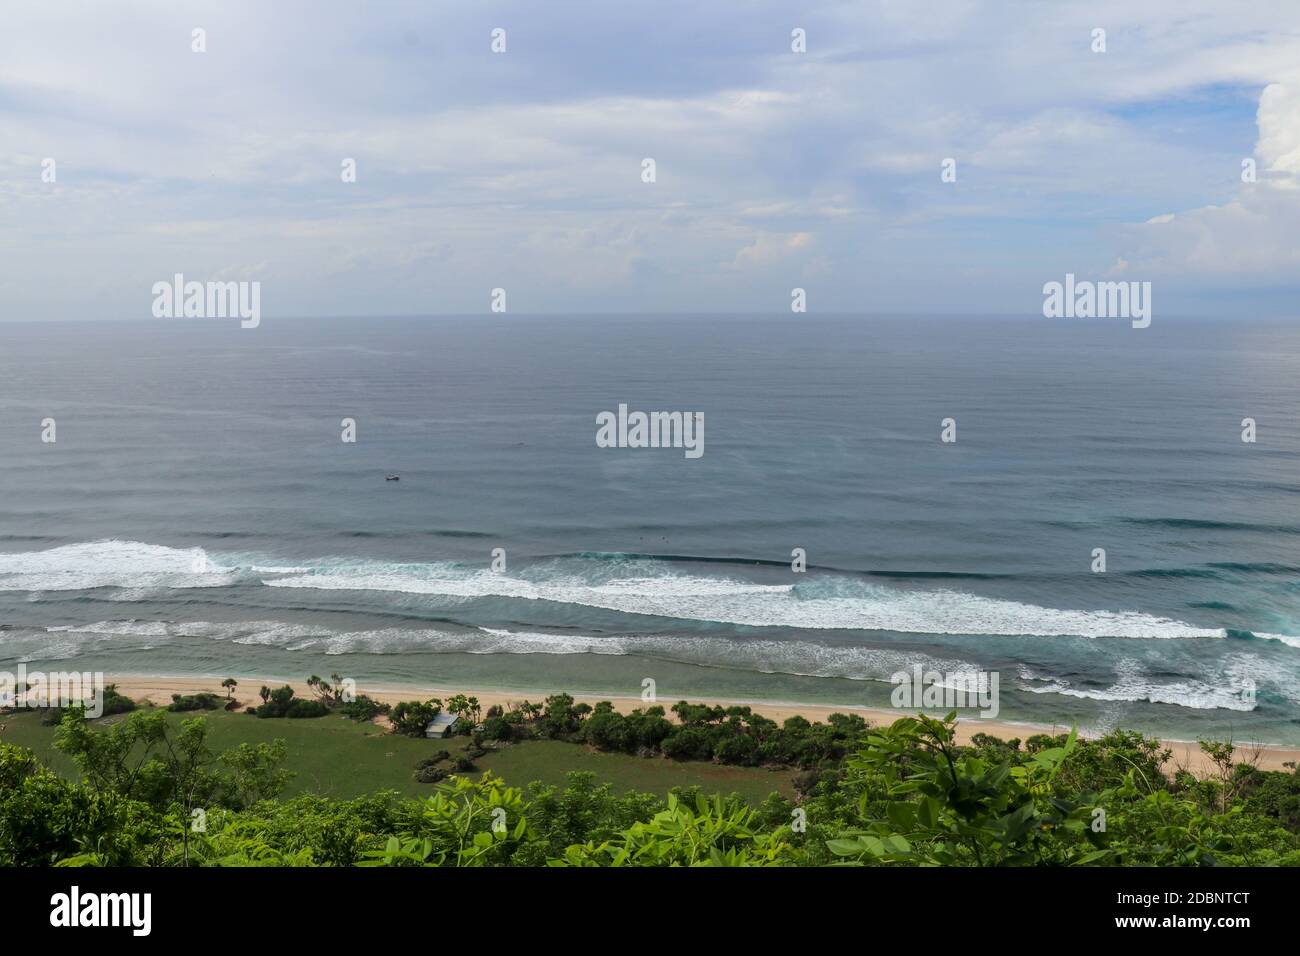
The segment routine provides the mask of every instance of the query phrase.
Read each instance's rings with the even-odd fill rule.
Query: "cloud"
[[[1226,202],[1155,216],[1127,231],[1135,273],[1183,278],[1191,275],[1220,282],[1234,277],[1257,284],[1294,284],[1300,267],[1300,138],[1300,70],[1286,80],[1270,84],[1261,92],[1257,113],[1258,138],[1255,148],[1255,181],[1238,183],[1232,198]]]
[[[1212,0],[1107,0],[1087,5],[939,0],[934,4],[832,2],[796,11],[776,0],[734,5],[667,0],[652,10],[591,0],[536,6],[493,0],[456,6],[397,0],[377,8],[341,2],[227,0],[178,9],[162,0],[123,0],[110,6],[86,2],[12,5],[0,36],[0,317],[147,316],[152,282],[176,272],[213,277],[262,263],[269,302],[287,314],[485,311],[487,288],[509,287],[512,308],[546,310],[785,310],[794,276],[817,288],[809,298],[824,309],[1016,309],[1052,274],[1100,272],[1122,258],[1132,276],[1173,276],[1192,302],[1200,286],[1295,289],[1295,203],[1300,172],[1300,8],[1291,0],[1264,0],[1230,8]],[[1238,163],[1254,150],[1259,182],[1239,183]],[[508,29],[508,53],[490,53],[489,30]],[[208,53],[189,51],[193,26],[208,29]],[[792,26],[807,29],[808,53],[789,51]],[[1108,29],[1107,53],[1089,51],[1092,27]],[[42,183],[39,162],[58,158],[58,182]],[[357,183],[340,181],[342,158],[357,159]],[[958,181],[940,182],[940,161],[957,159]],[[657,183],[640,181],[642,158],[657,160]]]
[[[769,266],[793,254],[809,249],[813,244],[812,234],[802,232],[787,235],[761,234],[750,243],[737,251],[730,264],[732,268],[742,269],[761,268]]]

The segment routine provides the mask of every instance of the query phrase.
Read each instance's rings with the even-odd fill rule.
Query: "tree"
[[[232,699],[233,691],[239,682],[233,678],[227,678],[222,681],[221,686],[227,690],[227,698],[228,700]]]
[[[1260,757],[1258,751],[1241,762],[1234,762],[1237,747],[1230,741],[1219,741],[1199,740],[1199,747],[1212,763],[1213,776],[1209,782],[1219,814],[1227,813],[1229,807],[1237,798],[1251,777]]]
[[[543,711],[543,705],[525,700],[517,709],[530,720],[535,720],[540,716]]]
[[[108,866],[135,866],[153,862],[149,850],[163,840],[156,814],[143,805],[126,800],[116,794],[69,782],[41,765],[31,751],[0,742],[0,867],[46,866],[77,857],[91,847],[96,864]]]
[[[202,717],[182,721],[179,734],[169,726],[165,711],[132,712],[126,720],[103,732],[90,729],[82,706],[67,708],[55,736],[55,746],[73,759],[93,788],[113,791],[123,797],[142,800],[159,809],[176,811],[182,835],[182,859],[187,865],[191,814],[196,807],[213,803],[220,782],[211,768],[215,758],[206,745],[206,725]]]
[[[396,703],[389,712],[389,720],[395,733],[413,737],[423,737],[430,721],[442,711],[441,702],[435,699],[423,702],[407,701]]]
[[[202,805],[210,803],[219,786],[218,778],[211,768],[215,757],[206,745],[206,722],[201,718],[192,718],[182,722],[180,734],[173,736],[164,732],[161,738],[163,746],[162,760],[173,785],[171,802],[178,807],[182,836],[182,865],[188,866],[191,825],[194,810]]]
[[[168,798],[167,781],[160,779],[162,769],[155,754],[168,730],[165,712],[161,710],[133,712],[127,719],[103,732],[92,730],[85,716],[84,707],[74,706],[66,709],[55,735],[55,747],[72,758],[90,785],[96,789],[112,791],[130,799],[139,799],[159,807]]]
[[[218,760],[228,772],[226,783],[229,793],[228,801],[238,807],[247,808],[260,800],[273,799],[280,795],[292,777],[292,773],[281,768],[287,753],[286,741],[277,738],[270,743],[259,743],[255,745],[244,743],[221,754]]]
[[[592,711],[590,705],[575,705],[573,696],[563,693],[546,697],[544,713],[538,722],[538,730],[544,736],[555,738],[569,736],[577,731],[584,715]]]

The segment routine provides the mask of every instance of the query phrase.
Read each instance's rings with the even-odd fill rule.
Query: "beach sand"
[[[359,687],[356,691],[384,703],[439,697],[445,699],[458,693],[476,697],[485,711],[496,703],[508,708],[527,700],[540,703],[551,692],[487,690],[396,684]],[[825,722],[831,713],[857,713],[874,726],[888,725],[902,716],[903,712],[876,708],[700,698],[690,698],[695,703],[751,706],[754,712],[779,722],[798,714],[811,721]],[[192,694],[204,691],[226,696],[219,677],[182,677],[114,674],[117,691],[135,700],[148,700],[157,705],[168,705],[172,694]],[[957,720],[957,743],[968,743],[974,735],[982,733],[1003,739],[1025,739],[1037,733],[1066,733],[1070,727],[969,718]],[[1237,760],[1252,761],[1262,770],[1287,770],[1286,762],[1300,762],[1300,749],[1237,742]],[[289,684],[297,696],[310,698],[315,696],[305,682],[232,675],[239,683],[232,696],[246,706],[259,704],[258,690],[263,686],[280,687]],[[1174,753],[1166,767],[1168,773],[1184,767],[1203,777],[1212,768],[1195,741],[1162,741]],[[574,695],[576,701],[593,704],[604,699],[611,702],[620,713],[646,706],[640,697]],[[677,700],[658,700],[668,711]]]

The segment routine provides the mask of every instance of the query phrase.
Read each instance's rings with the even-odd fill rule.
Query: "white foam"
[[[327,655],[405,653],[516,654],[637,656],[697,665],[726,667],[772,674],[887,682],[891,675],[920,663],[928,672],[961,673],[980,669],[968,661],[939,658],[910,651],[793,640],[699,636],[635,635],[603,636],[485,628],[448,629],[403,628],[339,631],[320,626],[267,620],[236,622],[191,622],[107,621],[37,630],[23,629],[0,632],[0,650],[21,655],[23,660],[76,657],[90,644],[122,642],[134,646],[165,646],[168,638],[193,637],[296,651],[313,650]],[[1263,684],[1300,704],[1300,692],[1277,686],[1274,665],[1256,654],[1232,654],[1222,662],[1223,682],[1213,683],[1191,679],[1167,682],[1152,681],[1138,660],[1121,659],[1117,666],[1117,680],[1110,687],[1079,687],[1069,680],[1019,666],[1019,689],[1037,694],[1055,694],[1109,703],[1160,703],[1198,710],[1252,711],[1257,705],[1241,690]]]
[[[1034,677],[1021,670],[1025,680],[1046,680],[1042,685],[1022,684],[1020,689],[1037,694],[1053,694],[1106,702],[1159,703],[1199,710],[1221,709],[1248,712],[1257,709],[1253,698],[1243,693],[1246,685],[1238,681],[1217,685],[1194,680],[1159,683],[1148,679],[1139,661],[1124,659],[1117,664],[1117,682],[1107,688],[1078,688],[1066,679]]]
[[[198,637],[241,644],[276,647],[291,651],[314,650],[330,655],[353,653],[432,653],[576,655],[580,654],[635,655],[701,665],[734,667],[767,673],[880,681],[919,662],[928,669],[955,672],[973,669],[971,663],[896,650],[820,644],[808,641],[647,635],[598,636],[482,628],[455,630],[423,628],[393,628],[351,631],[337,631],[312,625],[265,621],[225,622],[182,622],[105,621],[47,629],[62,636],[61,650],[74,657],[84,643],[121,640],[158,642],[158,638]],[[0,647],[29,646],[39,635],[5,631],[0,637]]]
[[[673,574],[609,580],[594,584],[570,578],[532,580],[489,572],[466,572],[430,564],[419,569],[337,568],[263,581],[269,587],[398,592],[456,599],[507,598],[594,607],[623,613],[750,626],[777,626],[807,629],[883,630],[904,633],[962,635],[1061,636],[1141,638],[1224,638],[1225,630],[1204,628],[1136,611],[1062,610],[944,590],[910,591],[852,581],[829,585],[764,585],[726,579]]]
[[[821,576],[796,584],[764,584],[728,578],[675,573],[647,574],[643,563],[632,576],[622,562],[583,562],[579,577],[571,564],[530,569],[525,575],[501,574],[443,563],[403,564],[333,558],[302,565],[277,565],[253,556],[230,556],[216,561],[200,548],[178,549],[132,541],[107,540],[0,556],[0,590],[28,591],[32,601],[42,592],[105,588],[120,589],[109,596],[121,601],[142,600],[159,590],[220,587],[257,582],[270,587],[417,594],[450,602],[496,598],[598,608],[619,613],[735,625],[823,630],[853,630],[946,635],[1070,636],[1093,638],[1224,638],[1227,632],[1131,610],[1079,610],[1059,609],[953,591],[892,588],[844,576]],[[1261,635],[1296,646],[1300,640],[1283,635]]]
[[[1300,648],[1300,636],[1261,632],[1252,632],[1257,638],[1271,640],[1283,643],[1291,647]]]
[[[40,592],[78,590],[108,587],[147,589],[158,588],[200,588],[228,586],[238,578],[232,569],[215,566],[202,548],[178,549],[132,541],[104,540],[63,546],[36,552],[0,553],[0,590]]]

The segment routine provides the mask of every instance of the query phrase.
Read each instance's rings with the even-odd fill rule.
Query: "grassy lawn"
[[[285,768],[295,773],[285,796],[313,793],[344,799],[387,788],[412,796],[427,795],[432,785],[415,783],[411,775],[417,761],[441,749],[457,756],[469,742],[468,736],[431,741],[387,734],[374,724],[359,724],[336,715],[309,719],[258,719],[242,713],[206,712],[210,748],[217,753],[244,742],[257,743],[283,738],[287,746]],[[698,785],[706,792],[737,793],[755,804],[773,791],[792,795],[792,773],[767,770],[592,752],[579,745],[558,741],[540,740],[508,745],[475,761],[480,771],[490,770],[516,787],[537,780],[549,784],[563,784],[568,771],[592,771],[599,782],[609,782],[618,793],[630,789],[665,794],[671,787]],[[54,727],[41,726],[38,713],[0,715],[0,741],[32,749],[47,766],[68,777],[75,774],[73,763],[53,748]],[[101,728],[126,717],[117,714],[94,723]],[[168,717],[176,722],[196,714],[175,714]]]
[[[792,773],[758,768],[726,766],[703,762],[679,762],[661,758],[643,758],[630,755],[593,752],[582,746],[560,741],[538,740],[512,745],[480,759],[475,763],[512,783],[539,780],[545,783],[562,784],[568,771],[592,771],[598,781],[610,783],[616,792],[634,790],[665,794],[671,787],[699,785],[705,792],[737,793],[753,804],[760,802],[773,792],[793,797]]]

